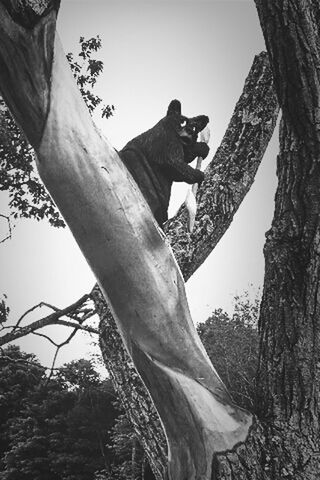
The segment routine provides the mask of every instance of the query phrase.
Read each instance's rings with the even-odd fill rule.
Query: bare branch
[[[63,320],[58,320],[54,323],[56,324],[65,326],[72,327],[76,330],[81,330],[98,335],[99,334],[99,330],[92,327],[83,325],[75,324],[74,323]]]
[[[23,314],[18,320],[16,324],[13,328],[13,330],[20,328],[20,325],[24,318],[30,313],[38,308],[41,308],[42,304],[43,303],[40,303],[32,307],[25,312]]]
[[[45,334],[37,332],[31,332],[31,334],[44,338],[50,342],[50,343],[56,347],[58,347],[58,345],[52,338]]]
[[[0,214],[0,217],[5,219],[7,221],[8,225],[8,232],[7,236],[0,240],[0,244],[5,242],[7,240],[12,238],[12,227],[10,219],[10,217],[2,214]]]
[[[62,342],[63,343],[58,344],[53,358],[52,364],[49,375],[47,381],[48,382],[49,382],[52,376],[57,358],[59,352],[62,347],[70,343],[70,342],[77,332],[77,331],[76,327],[67,338],[67,339]]]
[[[43,302],[31,308],[21,316],[17,323],[13,328],[11,332],[9,332],[0,338],[0,346],[27,335],[27,334],[32,333],[44,327],[62,322],[61,317],[66,316],[71,317],[79,323],[77,324],[64,321],[65,326],[71,326],[77,331],[81,329],[92,333],[96,333],[96,330],[82,325],[82,323],[94,314],[94,310],[87,310],[89,309],[81,310],[81,308],[89,298],[90,300],[90,295],[86,294],[74,303],[63,309],[59,309],[51,306],[55,311],[51,314],[30,324],[20,328],[21,321],[25,318],[27,314],[43,306]],[[46,307],[50,305],[46,304]]]

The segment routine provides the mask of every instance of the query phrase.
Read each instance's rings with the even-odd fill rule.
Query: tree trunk
[[[284,112],[280,132],[280,150],[277,173],[279,181],[276,197],[276,207],[271,229],[268,233],[265,247],[266,271],[259,326],[261,337],[261,346],[258,377],[258,393],[261,409],[260,416],[264,426],[261,432],[262,443],[255,445],[254,462],[249,462],[247,453],[250,441],[234,452],[233,456],[218,456],[214,470],[219,479],[318,480],[320,470],[319,438],[320,328],[319,282],[320,274],[319,244],[320,232],[320,197],[319,130],[320,69],[319,30],[320,7],[319,2],[302,0],[277,2],[256,0],[257,7],[271,60],[280,103]],[[258,466],[255,472],[254,463]]]
[[[308,150],[312,149],[319,155],[320,133],[320,113],[319,104],[320,60],[319,54],[320,50],[319,24],[320,12],[319,2],[315,0],[298,0],[294,2],[289,0],[270,2],[263,0],[255,0],[268,51],[271,59],[274,76],[275,85],[284,117],[288,121],[299,138],[304,140]]]
[[[261,349],[260,353],[258,403],[260,407],[259,417],[261,423],[255,425],[247,442],[226,455],[219,455],[214,459],[213,480],[291,480],[318,480],[320,469],[319,440],[319,328],[319,295],[318,291],[320,270],[319,249],[320,227],[318,214],[320,198],[320,166],[310,154],[304,142],[299,140],[287,122],[282,120],[280,132],[280,154],[278,158],[278,172],[279,184],[276,196],[276,209],[271,229],[268,233],[265,248],[266,269],[264,290],[260,317]]]
[[[28,9],[28,1],[2,0],[0,4],[0,86],[5,99],[36,151],[38,172],[66,221],[93,271],[111,307],[124,343],[157,408],[166,433],[168,445],[168,470],[170,478],[177,480],[210,477],[212,453],[229,449],[246,438],[253,416],[234,404],[227,390],[212,365],[198,337],[188,308],[182,275],[162,233],[142,195],[115,151],[96,129],[77,88],[54,28],[56,16],[56,2],[43,2],[47,7],[31,15],[33,1]]]
[[[319,369],[320,351],[319,294],[320,262],[319,258],[320,218],[320,167],[319,163],[320,127],[319,119],[320,105],[320,48],[319,25],[315,22],[319,15],[319,3],[301,0],[296,2],[283,2],[280,7],[268,2],[256,1],[267,45],[273,60],[274,75],[283,112],[283,117],[280,135],[280,154],[278,158],[278,172],[279,184],[277,192],[275,214],[271,229],[268,233],[265,249],[266,267],[265,284],[260,318],[261,344],[259,371],[259,392],[262,402],[262,415],[282,436],[282,447],[287,454],[285,463],[283,457],[275,470],[278,479],[281,469],[294,473],[297,479],[319,479],[320,465],[319,446],[319,424],[320,376]]]
[[[229,226],[235,213],[252,184],[266,148],[274,130],[278,112],[278,106],[273,87],[272,78],[266,54],[263,53],[256,57],[245,84],[243,92],[238,102],[227,130],[220,147],[206,171],[206,178],[198,196],[198,216],[192,236],[187,232],[187,213],[185,207],[181,208],[174,219],[169,220],[165,230],[185,280],[200,266],[213,249]],[[97,285],[91,293],[100,319],[100,344],[105,363],[121,400],[123,406],[148,457],[149,462],[155,475],[159,480],[164,478],[167,464],[165,437],[156,411],[148,394],[124,348],[114,320]]]

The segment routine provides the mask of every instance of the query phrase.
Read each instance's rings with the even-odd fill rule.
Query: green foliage
[[[65,226],[63,219],[39,178],[35,169],[34,152],[22,133],[13,120],[4,102],[0,96],[0,191],[8,191],[10,212],[13,218],[30,218],[38,220],[47,219],[52,226],[59,227]],[[67,57],[78,86],[91,114],[95,111],[102,101],[92,90],[103,69],[103,62],[92,58],[92,54],[101,48],[101,41],[99,37],[86,40],[81,36],[80,41],[80,52],[76,61],[70,52]],[[102,117],[110,117],[114,111],[114,105],[102,105],[101,110]]]
[[[52,226],[60,227],[65,225],[55,205],[40,180],[34,166],[34,153],[32,148],[26,140],[22,133],[13,120],[1,97],[0,99],[0,191],[6,191],[9,195],[9,207],[13,218],[33,218],[37,220],[47,218]]]
[[[0,324],[2,324],[6,322],[8,318],[10,312],[10,308],[8,306],[6,302],[7,297],[4,293],[2,299],[0,299]]]
[[[79,360],[72,361],[63,367],[57,372],[56,377],[59,380],[60,384],[69,390],[87,390],[92,387],[96,387],[100,385],[101,381],[99,375],[94,368],[91,361],[86,359],[81,359]]]
[[[145,480],[154,480],[155,478],[149,465],[146,456],[130,421],[125,413],[120,413],[115,422],[110,432],[110,437],[111,441],[109,445],[110,451],[113,457],[113,461],[109,468],[96,472],[95,480],[126,480],[134,478],[142,478]],[[120,402],[117,398],[114,404],[118,406]]]
[[[70,64],[74,76],[76,80],[77,84],[91,114],[92,114],[97,107],[101,104],[102,99],[96,95],[93,94],[92,90],[96,83],[98,77],[103,69],[103,62],[92,58],[92,53],[98,51],[101,47],[101,40],[99,36],[86,40],[82,37],[80,37],[80,52],[77,56],[79,60],[75,60],[73,53],[67,53],[67,58]],[[114,105],[103,105],[101,108],[101,116],[107,118],[113,115],[114,109]]]
[[[12,419],[19,416],[25,400],[31,396],[37,387],[42,378],[43,371],[33,355],[22,353],[17,346],[9,346],[2,351],[0,358],[0,458],[3,458],[4,453],[7,449],[10,441],[9,427],[11,423]]]
[[[231,317],[225,312],[220,309],[215,310],[206,322],[199,324],[197,328],[200,337],[214,366],[237,404],[252,411],[255,410],[255,380],[258,358],[258,348],[259,344],[257,328],[257,323],[259,308],[259,301],[257,297],[252,303],[247,292],[242,296],[235,297],[235,307],[233,315]]]
[[[124,480],[132,478],[132,450],[136,441],[136,436],[132,426],[125,414],[120,414],[115,423],[111,432],[111,440],[110,447],[113,452],[115,460],[108,471],[101,472],[96,476],[102,480]]]
[[[89,480],[94,478],[95,471],[109,468],[112,457],[106,446],[110,439],[108,432],[114,423],[117,411],[113,405],[114,395],[110,382],[101,380],[88,360],[75,361],[68,364],[49,381],[45,374],[45,370],[37,363],[35,357],[23,353],[16,347],[8,347],[3,352],[0,365],[0,398],[1,414],[0,421],[1,445],[0,480]]]

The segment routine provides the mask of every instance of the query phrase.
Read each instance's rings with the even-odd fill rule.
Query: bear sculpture
[[[174,100],[169,104],[167,115],[152,128],[131,140],[126,145],[119,153],[120,157],[135,180],[150,207],[153,214],[158,223],[162,227],[164,222],[168,219],[168,212],[172,183],[177,182],[196,183],[201,184],[204,178],[203,172],[188,165],[197,157],[205,158],[210,150],[206,143],[197,141],[198,133],[204,129],[209,121],[208,117],[204,115],[188,118],[181,114],[181,104],[178,100]]]

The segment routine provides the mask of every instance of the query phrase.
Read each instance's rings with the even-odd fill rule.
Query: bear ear
[[[180,101],[175,99],[171,101],[168,107],[167,114],[167,116],[175,114],[181,115],[181,105]]]

